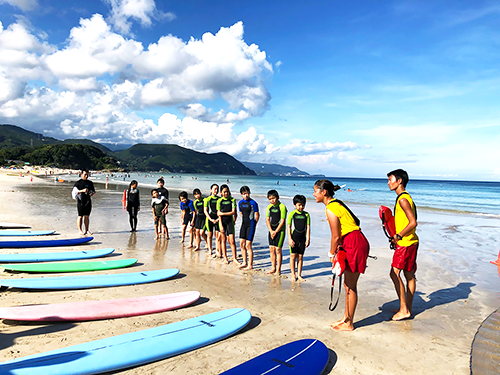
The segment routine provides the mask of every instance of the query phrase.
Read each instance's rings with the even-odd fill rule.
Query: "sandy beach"
[[[129,297],[198,290],[202,297],[196,304],[179,310],[137,317],[79,323],[39,324],[4,321],[0,323],[0,362],[28,355],[191,318],[227,308],[244,307],[252,313],[253,319],[244,330],[225,340],[192,352],[121,372],[125,374],[216,374],[285,343],[304,338],[320,339],[330,349],[330,361],[324,374],[423,374],[470,374],[471,345],[480,324],[500,306],[500,284],[499,269],[488,261],[497,259],[500,228],[499,219],[444,214],[420,210],[418,232],[421,242],[418,258],[417,285],[413,319],[397,322],[389,320],[398,304],[389,273],[392,254],[381,229],[377,206],[355,205],[350,207],[361,219],[363,231],[371,243],[371,251],[378,259],[368,261],[369,268],[359,281],[359,300],[353,332],[332,332],[328,327],[329,322],[342,318],[344,306],[344,291],[336,311],[329,312],[331,277],[328,257],[329,231],[324,216],[324,206],[313,203],[310,191],[302,193],[310,198],[305,209],[311,214],[312,239],[310,248],[306,251],[303,275],[307,282],[290,282],[287,245],[284,249],[283,272],[281,277],[265,275],[270,263],[264,220],[259,223],[255,242],[255,271],[243,271],[208,256],[205,251],[195,252],[180,245],[180,216],[177,192],[171,191],[171,204],[167,218],[171,241],[155,241],[150,206],[149,189],[140,187],[142,204],[137,233],[129,233],[128,215],[121,205],[123,186],[96,184],[97,193],[94,198],[91,225],[95,240],[79,249],[115,248],[114,258],[139,258],[139,263],[132,267],[111,272],[121,273],[179,267],[180,275],[172,280],[142,285],[72,291],[32,292],[9,289],[0,293],[0,306],[56,303]],[[79,237],[76,222],[76,204],[71,198],[72,183],[8,175],[4,171],[0,175],[1,221],[28,224],[35,230],[55,229],[59,238]],[[26,278],[28,274],[3,272],[1,278]],[[60,250],[0,249],[0,253]],[[268,202],[258,200],[262,211]],[[292,202],[284,202],[290,211]]]

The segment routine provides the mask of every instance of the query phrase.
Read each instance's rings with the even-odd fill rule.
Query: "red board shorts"
[[[366,268],[367,259],[369,254],[370,246],[368,241],[360,230],[350,232],[343,237],[343,247],[346,252],[346,270],[355,273],[364,273]]]
[[[419,243],[418,242],[408,247],[404,246],[397,246],[394,253],[393,257],[392,266],[398,269],[409,272],[416,272],[417,268],[416,260],[417,256],[417,252]]]

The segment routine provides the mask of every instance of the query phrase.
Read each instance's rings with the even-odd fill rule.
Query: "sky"
[[[154,143],[176,144],[203,152],[227,152],[240,160],[293,166],[310,173],[338,177],[385,177],[387,172],[400,167],[408,171],[410,178],[500,181],[500,73],[500,4],[496,1],[467,0],[329,1],[216,1],[92,0],[80,1],[54,0],[0,0],[0,124],[11,124],[58,139],[87,138],[98,142],[119,144]]]

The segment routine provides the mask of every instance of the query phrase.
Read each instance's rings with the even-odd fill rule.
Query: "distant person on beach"
[[[271,270],[267,271],[266,274],[273,274],[278,276],[281,274],[282,258],[282,248],[285,237],[285,225],[287,213],[287,210],[284,204],[279,201],[279,193],[275,190],[270,190],[267,195],[270,203],[267,208],[266,218],[266,222],[269,232],[268,237],[271,261]]]
[[[257,202],[250,197],[251,192],[249,186],[242,186],[240,189],[240,193],[243,199],[239,201],[238,205],[242,220],[240,231],[240,244],[243,260],[242,264],[238,267],[246,270],[251,270],[253,267],[253,252],[252,245],[256,229],[256,226],[259,220],[260,215]]]
[[[162,236],[168,239],[168,235],[166,229],[165,215],[163,214],[165,206],[167,205],[167,201],[165,197],[160,197],[157,189],[151,190],[152,198],[151,204],[155,227],[155,240],[157,240]]]
[[[194,228],[195,240],[195,251],[200,250],[201,246],[201,237],[207,242],[207,236],[205,232],[206,226],[206,216],[204,212],[204,200],[201,193],[200,189],[196,188],[193,191],[193,195],[195,199],[194,203],[193,201],[195,218],[194,220],[195,224]],[[207,247],[208,250],[208,244]]]
[[[295,195],[293,199],[295,210],[290,213],[287,220],[287,227],[288,239],[290,250],[290,267],[292,275],[292,281],[306,281],[302,276],[303,258],[305,250],[310,245],[310,215],[304,210],[306,203],[306,197],[303,195]],[[297,272],[295,271],[297,266]]]
[[[314,188],[314,195],[316,202],[325,204],[326,208],[326,216],[331,232],[331,241],[329,255],[332,260],[338,251],[345,251],[346,261],[344,275],[344,285],[346,293],[345,312],[342,319],[329,325],[333,331],[350,331],[354,330],[354,316],[358,300],[358,295],[357,284],[360,274],[365,272],[370,246],[366,238],[359,227],[360,221],[342,201],[333,198],[335,191],[339,190],[341,186],[335,185],[330,181],[325,179],[316,181]]]
[[[126,192],[126,209],[129,214],[129,221],[131,228],[131,232],[137,232],[137,220],[138,212],[140,209],[140,202],[139,189],[137,188],[138,184],[137,180],[132,180]]]
[[[181,238],[180,243],[183,243],[185,240],[186,229],[188,231],[190,239],[189,246],[186,248],[192,248],[194,239],[193,235],[194,221],[194,213],[195,209],[193,203],[193,201],[189,199],[186,191],[182,191],[179,195],[181,214],[181,227],[182,225]]]
[[[79,231],[80,235],[93,235],[89,228],[90,223],[89,217],[92,209],[92,205],[91,198],[95,193],[94,185],[92,181],[88,180],[89,174],[88,170],[84,169],[81,173],[81,179],[77,181],[74,185],[72,193],[73,198],[77,200],[77,209],[78,213],[77,224]],[[84,225],[85,231],[83,228]]]
[[[217,206],[219,187],[217,184],[212,184],[210,190],[212,194],[204,199],[204,210],[206,217],[207,242],[209,249],[210,254],[214,257],[222,257],[220,248],[219,227],[219,218],[217,214]],[[212,255],[212,238],[215,237],[215,254]]]
[[[163,221],[164,231],[166,234],[167,239],[169,239],[167,223],[166,216],[168,214],[169,198],[169,194],[168,190],[164,187],[164,180],[161,176],[157,181],[157,189],[159,196],[160,197],[164,197],[166,200],[166,204],[163,210],[163,217],[164,215]]]
[[[400,309],[392,318],[392,320],[403,320],[411,317],[413,300],[416,288],[416,282],[415,273],[417,269],[416,261],[419,244],[419,239],[416,234],[417,220],[417,209],[410,195],[406,190],[406,186],[409,180],[407,172],[401,169],[398,169],[387,173],[389,189],[397,194],[396,204],[394,210],[394,216],[396,232],[391,241],[396,247],[393,257],[390,275],[400,302]],[[406,280],[406,289],[401,276],[402,271]]]
[[[235,199],[231,195],[228,185],[223,184],[221,187],[221,197],[217,202],[217,214],[219,218],[220,239],[222,255],[226,263],[230,263],[227,257],[227,248],[226,241],[228,241],[230,245],[232,253],[232,259],[238,267],[240,264],[237,258],[236,248],[234,235],[235,233],[235,222],[237,218],[236,203]]]

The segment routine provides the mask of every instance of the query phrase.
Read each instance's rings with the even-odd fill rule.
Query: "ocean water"
[[[108,182],[127,185],[134,179],[138,181],[140,188],[155,188],[158,177],[164,177],[166,188],[176,190],[184,190],[191,194],[194,188],[199,188],[205,196],[209,195],[210,186],[214,183],[221,184],[228,183],[233,196],[239,198],[239,190],[241,186],[246,185],[250,187],[253,197],[266,197],[269,189],[276,189],[282,199],[290,199],[297,194],[304,194],[308,199],[313,200],[313,187],[317,178],[273,177],[226,175],[180,174],[139,173],[134,172],[129,175],[108,175]],[[500,218],[500,182],[453,181],[437,180],[423,180],[411,179],[406,188],[411,194],[419,210],[424,210],[475,215],[496,218]],[[340,178],[332,177],[328,179],[344,188],[336,192],[336,197],[346,202],[374,206],[386,205],[392,208],[396,197],[395,193],[389,190],[386,178],[377,179],[363,178]],[[93,181],[106,182],[106,174],[96,174],[90,177]],[[69,180],[76,179],[76,176],[67,176]]]

